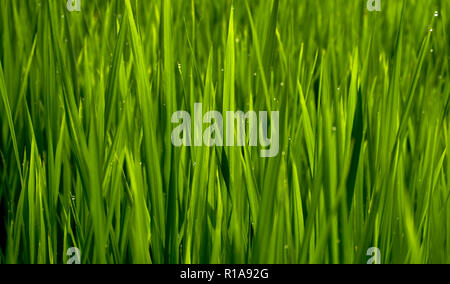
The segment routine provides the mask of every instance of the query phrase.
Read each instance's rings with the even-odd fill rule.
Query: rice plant
[[[112,0],[106,1],[0,0],[0,263],[68,263],[76,247],[81,263],[220,264],[325,263],[367,263],[375,255],[377,263],[450,263],[450,123],[449,110],[450,2],[446,0],[380,0],[381,11],[373,11],[365,0]],[[260,156],[266,145],[253,144],[248,134],[240,146],[173,145],[171,138],[177,125],[172,119],[177,110],[192,114],[192,128],[199,127],[200,134],[192,132],[192,142],[212,124],[193,120],[210,112],[279,112],[278,129],[274,117],[268,116],[266,123],[278,131],[279,149],[273,157]],[[234,130],[231,139],[242,137]]]

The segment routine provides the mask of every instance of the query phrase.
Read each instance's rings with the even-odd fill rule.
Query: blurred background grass
[[[450,93],[448,20],[450,2],[445,0],[381,0],[382,12],[368,12],[365,0],[251,0],[220,1],[192,0],[135,0],[81,1],[81,12],[67,12],[65,0],[0,0],[0,213],[0,263],[67,263],[67,248],[79,247],[82,263],[367,263],[369,247],[380,248],[382,263],[450,263],[450,216],[449,97]],[[260,158],[258,147],[228,148],[174,148],[171,143],[171,114],[178,109],[193,112],[194,102],[202,102],[205,110],[274,110],[280,111],[280,154],[273,159]]]

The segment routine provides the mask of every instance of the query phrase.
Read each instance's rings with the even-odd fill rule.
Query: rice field
[[[450,263],[450,119],[449,115],[450,83],[450,0],[380,0],[381,11],[372,11],[365,0],[119,0],[97,1],[79,0],[79,11],[64,0],[0,0],[0,263],[57,264],[72,262],[74,254],[82,264],[110,263],[181,264],[281,264]],[[242,124],[229,131],[208,133],[221,117],[227,128],[226,113],[240,111],[244,114],[267,112],[265,138],[279,145],[273,155],[261,155],[275,144],[257,143],[251,138],[251,116]],[[181,123],[172,116],[179,111],[191,115],[181,141],[193,143],[173,144],[173,132]],[[206,116],[209,111],[222,116]]]

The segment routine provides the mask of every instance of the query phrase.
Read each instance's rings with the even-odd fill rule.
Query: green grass
[[[151,0],[81,1],[82,12],[68,13],[65,0],[0,0],[0,247],[0,263],[67,263],[67,248],[79,247],[83,263],[367,263],[369,247],[380,248],[382,263],[450,263],[450,123],[449,110],[450,2],[446,0],[382,0],[382,12],[368,13],[365,0],[233,0]],[[173,147],[171,143],[171,115],[179,109],[193,113],[195,103],[202,102],[204,111],[280,111],[280,153],[275,158],[260,158],[260,147]]]

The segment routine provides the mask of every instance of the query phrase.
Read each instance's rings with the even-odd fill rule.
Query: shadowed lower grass
[[[382,263],[450,263],[450,145],[449,2],[445,0],[381,0],[383,11],[372,13],[366,10],[366,1],[224,0],[81,1],[82,12],[69,13],[64,0],[14,1],[0,0],[0,213],[0,263],[67,263],[67,248],[79,247],[82,263],[366,263],[373,255],[366,255],[370,247],[380,248]],[[200,102],[206,111],[280,111],[280,153],[274,158],[260,158],[260,147],[173,147],[171,141],[171,115],[179,109],[194,113],[194,104]]]

